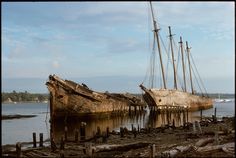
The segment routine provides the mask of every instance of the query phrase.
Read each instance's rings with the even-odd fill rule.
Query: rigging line
[[[148,52],[151,52],[151,34],[150,30],[152,30],[151,27],[151,21],[150,23],[151,19],[150,8],[148,7],[150,7],[148,3],[147,6],[147,14],[148,12],[147,19],[147,24],[148,28],[147,26],[148,41],[148,47],[147,45],[148,49],[147,47]],[[149,72],[150,65],[148,64],[151,62],[147,62],[148,67],[147,65],[146,70],[146,72],[144,78],[142,82],[142,84],[147,80]],[[151,58],[151,55],[150,56]]]
[[[199,83],[197,79],[197,77],[193,68],[191,64],[190,66],[191,68],[195,79],[198,86],[202,95],[203,95],[203,92]]]
[[[197,73],[200,80],[200,82],[202,85],[204,89],[207,96],[208,96],[208,94],[202,80],[198,71],[195,63],[191,54],[190,53],[190,57],[193,63]]]

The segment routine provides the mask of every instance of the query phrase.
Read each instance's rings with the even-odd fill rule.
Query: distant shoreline
[[[4,120],[15,119],[26,118],[30,118],[38,116],[36,115],[21,115],[17,114],[15,115],[2,115],[2,118],[0,119]]]

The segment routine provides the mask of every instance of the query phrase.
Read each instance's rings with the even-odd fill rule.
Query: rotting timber
[[[145,105],[139,98],[135,96],[130,94],[110,93],[106,92],[104,93],[100,92],[96,92],[88,88],[85,84],[81,84],[81,85],[69,80],[64,80],[55,75],[50,75],[49,80],[46,84],[50,93],[50,106],[51,118],[75,117],[80,116],[87,116],[97,114],[114,114],[118,112],[123,112],[121,113],[132,111],[137,109],[137,107],[142,110]]]

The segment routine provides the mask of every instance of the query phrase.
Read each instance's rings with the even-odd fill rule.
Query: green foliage
[[[2,101],[3,102],[8,101],[9,97],[11,101],[16,102],[32,101],[37,101],[41,102],[47,100],[48,100],[49,96],[48,94],[44,94],[32,93],[28,93],[27,91],[23,92],[18,92],[14,91],[10,93],[7,93],[3,92],[1,97]]]

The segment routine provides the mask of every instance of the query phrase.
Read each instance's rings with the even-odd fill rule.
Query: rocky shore
[[[121,127],[121,132],[117,132],[113,131],[105,132],[98,131],[92,138],[85,140],[79,140],[78,133],[77,136],[68,138],[62,137],[61,142],[57,144],[56,143],[48,146],[34,148],[30,147],[18,150],[22,147],[18,142],[17,147],[18,149],[16,153],[16,148],[10,148],[6,146],[2,146],[2,157],[12,157],[20,154],[23,157],[235,157],[235,117],[229,118],[225,117],[220,120],[216,120],[211,118],[203,118],[201,122],[188,123],[184,126],[176,127],[168,125],[156,128],[151,128],[149,127],[140,129],[137,127],[133,127],[131,131],[126,128]]]

